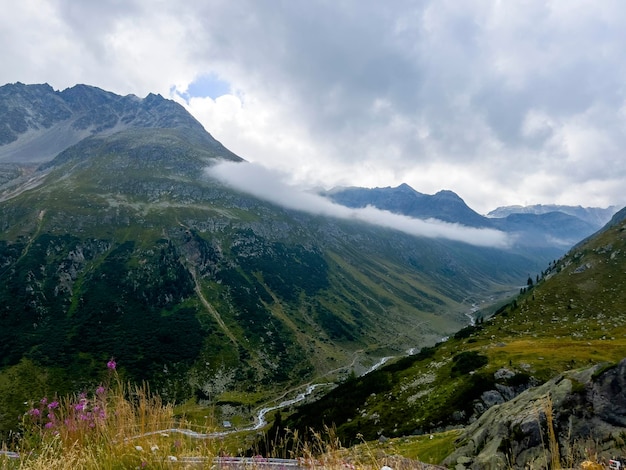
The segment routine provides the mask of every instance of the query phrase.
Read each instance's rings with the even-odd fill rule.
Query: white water
[[[312,394],[315,389],[321,386],[330,385],[326,383],[320,384],[311,384],[307,386],[305,391],[297,395],[295,398],[283,401],[277,405],[263,408],[258,411],[257,416],[253,425],[245,428],[223,431],[207,433],[197,432],[189,429],[175,428],[166,429],[140,434],[126,439],[127,441],[151,435],[159,434],[164,435],[175,433],[181,434],[193,438],[203,439],[221,437],[238,432],[259,430],[267,424],[266,415],[270,412],[279,409],[287,407],[305,400],[308,396]]]
[[[391,359],[392,359],[396,356],[388,356],[382,358],[376,363],[364,372],[362,375],[365,375],[370,373],[374,371],[382,366]]]

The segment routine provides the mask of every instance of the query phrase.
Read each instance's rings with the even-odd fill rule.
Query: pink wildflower
[[[101,385],[97,387],[96,392],[97,395],[101,395],[105,393],[106,392],[106,388],[105,390],[104,386]]]
[[[32,416],[39,417],[41,413],[40,410],[35,408],[28,411],[28,414]]]
[[[115,370],[116,368],[116,362],[112,357],[107,363],[107,368],[111,370]]]
[[[44,427],[47,429],[52,429],[54,427],[54,423],[52,422],[47,422]]]
[[[59,402],[58,401],[54,401],[48,404],[48,409],[52,410],[58,408],[59,404]]]
[[[46,405],[47,401],[47,397],[43,397],[40,402],[42,405]]]

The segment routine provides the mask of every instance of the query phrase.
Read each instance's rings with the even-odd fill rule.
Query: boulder
[[[563,463],[580,462],[584,459],[584,445],[591,445],[600,458],[606,459],[620,453],[626,431],[626,358],[615,366],[598,365],[591,368],[565,373],[542,385],[525,391],[511,400],[491,406],[483,415],[464,430],[456,441],[457,449],[445,459],[444,464],[449,466],[470,469],[481,469],[547,467],[552,460],[552,452],[559,452],[555,458]],[[504,395],[488,392],[481,397],[485,403],[495,402]]]

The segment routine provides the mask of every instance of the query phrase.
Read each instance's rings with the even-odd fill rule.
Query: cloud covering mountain
[[[479,246],[506,248],[511,244],[508,235],[501,231],[490,229],[479,229],[445,222],[435,219],[421,220],[368,206],[364,208],[349,208],[332,202],[326,198],[287,184],[281,181],[281,175],[256,164],[246,163],[222,162],[206,169],[209,175],[238,190],[248,193],[286,208],[318,215],[357,220],[398,230],[412,235],[433,238],[443,238]]]

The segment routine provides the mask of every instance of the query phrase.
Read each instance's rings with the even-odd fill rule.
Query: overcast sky
[[[444,188],[455,191],[473,208],[483,214],[500,205],[550,203],[590,206],[626,205],[626,1],[463,0],[384,1],[374,0],[221,0],[178,2],[163,0],[0,0],[0,83],[47,83],[60,90],[82,82],[124,95],[156,93],[183,103],[216,139],[247,160],[289,175],[287,182],[329,188],[336,185],[393,186],[406,182],[419,192],[432,194]]]

